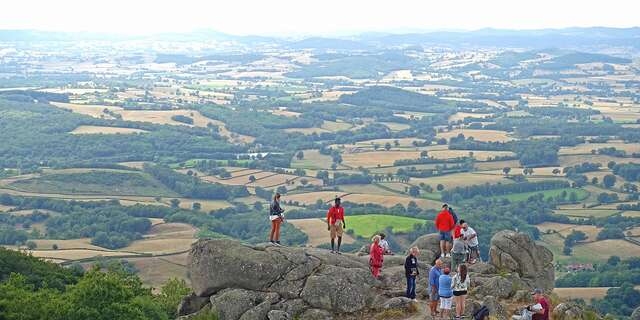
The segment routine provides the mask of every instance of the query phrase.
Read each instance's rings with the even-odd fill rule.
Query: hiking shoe
[[[339,251],[334,252],[340,255],[343,254]]]
[[[275,241],[275,243],[277,246],[281,246],[283,245],[279,242],[281,241]]]
[[[441,253],[440,257],[443,258],[445,257],[445,254],[443,253]]]
[[[450,258],[451,256],[448,252],[446,255],[445,253],[445,258]]]
[[[333,250],[331,250],[330,253],[332,254],[337,253]]]

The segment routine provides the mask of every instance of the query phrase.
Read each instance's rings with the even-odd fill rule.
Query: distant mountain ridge
[[[372,48],[419,45],[424,46],[473,47],[508,47],[528,49],[560,48],[567,49],[615,47],[622,47],[640,50],[640,27],[622,28],[596,27],[579,28],[523,30],[494,29],[489,28],[472,31],[437,31],[433,32],[396,34],[386,33],[364,33],[347,38],[343,37],[323,37],[313,36],[300,39],[251,35],[241,36],[209,30],[199,30],[181,33],[161,33],[149,35],[123,35],[112,33],[74,32],[56,32],[33,30],[0,30],[0,41],[8,42],[19,41],[120,41],[136,40],[177,41],[233,41],[244,44],[255,44],[264,43],[275,44],[294,49],[331,50],[367,50]]]

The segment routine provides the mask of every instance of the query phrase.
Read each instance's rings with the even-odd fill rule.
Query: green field
[[[529,192],[512,194],[492,197],[492,198],[497,199],[507,199],[512,202],[519,201],[525,201],[530,197],[540,193],[544,194],[545,198],[551,197],[555,197],[559,195],[565,190],[569,195],[572,191],[576,193],[578,201],[584,200],[589,196],[589,192],[582,189],[566,188],[556,189],[550,190]]]
[[[355,234],[366,238],[372,236],[377,232],[383,231],[387,228],[391,227],[395,233],[399,233],[411,231],[414,227],[415,224],[421,224],[425,223],[425,220],[407,217],[376,214],[366,215],[349,216],[345,218],[347,227],[347,230],[354,230]]]
[[[17,181],[9,185],[10,188],[22,191],[40,193],[77,194],[118,195],[153,196],[175,197],[177,194],[170,190],[147,174],[134,172],[96,171],[88,171],[90,172],[66,173],[59,173],[44,175],[40,177]]]
[[[562,209],[560,210],[555,210],[554,212],[555,214],[566,215],[572,217],[597,217],[595,218],[608,217],[621,211],[613,209]]]

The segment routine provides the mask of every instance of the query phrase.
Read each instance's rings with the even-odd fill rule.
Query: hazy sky
[[[630,0],[462,0],[393,0],[389,1],[367,0],[207,0],[154,1],[150,0],[3,0],[0,12],[0,29],[33,29],[63,31],[88,31],[130,33],[143,33],[192,30],[206,28],[236,34],[324,34],[369,31],[407,31],[449,29],[477,29],[486,27],[519,29],[550,28],[577,26],[599,26],[626,27],[640,25],[640,1]]]

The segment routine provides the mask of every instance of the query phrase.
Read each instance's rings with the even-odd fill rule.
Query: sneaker
[[[445,254],[443,253],[441,253],[440,257],[443,258],[445,258]]]
[[[275,244],[278,246],[282,246],[280,242],[281,241],[275,241]]]
[[[334,252],[340,255],[343,254],[339,251]]]
[[[451,256],[448,252],[445,256],[445,258],[450,258]]]
[[[333,254],[336,252],[333,250],[331,250],[330,253]]]

